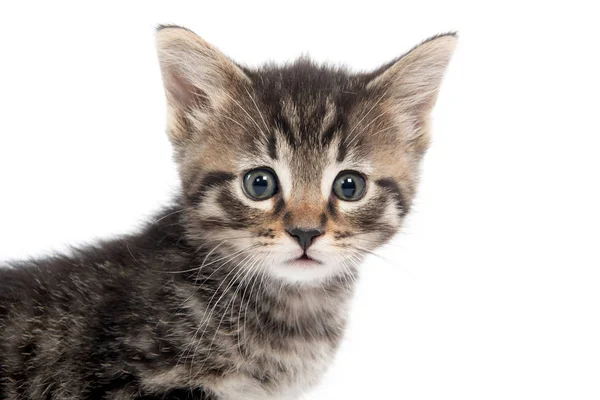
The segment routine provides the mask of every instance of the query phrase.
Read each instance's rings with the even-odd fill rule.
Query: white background
[[[172,196],[177,184],[165,128],[165,104],[154,47],[154,27],[161,22],[188,26],[238,61],[254,66],[265,60],[285,61],[308,51],[315,59],[342,62],[360,70],[372,68],[399,55],[427,36],[454,29],[460,32],[459,47],[447,75],[434,116],[434,144],[425,160],[420,195],[404,232],[380,253],[388,262],[373,257],[364,265],[362,281],[355,304],[351,328],[336,362],[320,388],[305,399],[600,399],[600,194],[599,53],[598,12],[576,2],[498,3],[441,1],[338,3],[308,1],[209,5],[198,2],[121,2],[113,3],[2,2],[0,9],[0,260],[41,254],[134,229]]]

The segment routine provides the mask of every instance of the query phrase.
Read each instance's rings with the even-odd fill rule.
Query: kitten
[[[12,263],[12,267],[0,270],[0,399],[294,399],[318,383],[340,345],[359,264],[365,255],[393,237],[409,210],[415,192],[419,163],[429,143],[429,116],[457,39],[454,34],[440,35],[427,40],[403,56],[371,73],[352,74],[345,70],[321,66],[303,58],[284,66],[267,65],[255,70],[238,65],[189,30],[166,25],[157,31],[158,52],[168,104],[168,131],[182,183],[180,197],[141,232],[75,251],[70,255]]]

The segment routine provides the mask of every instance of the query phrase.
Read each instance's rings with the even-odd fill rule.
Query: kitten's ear
[[[457,37],[455,33],[449,33],[430,38],[414,48],[400,58],[378,70],[368,84],[369,88],[381,86],[395,102],[400,112],[412,114],[413,118],[426,118],[434,106],[443,77],[451,58],[457,42]]]
[[[249,81],[248,77],[238,66],[222,53],[188,29],[175,26],[159,26],[156,33],[158,55],[165,89],[169,105],[180,111],[196,107],[217,107],[226,97],[228,89],[240,81]]]

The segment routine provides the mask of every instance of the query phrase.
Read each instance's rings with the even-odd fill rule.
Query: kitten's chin
[[[339,265],[324,263],[314,260],[300,258],[290,261],[274,264],[270,266],[269,271],[274,278],[288,283],[295,284],[317,285],[345,272],[343,266]]]

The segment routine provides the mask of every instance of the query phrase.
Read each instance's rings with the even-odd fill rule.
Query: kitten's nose
[[[317,229],[313,229],[307,230],[295,228],[291,230],[285,230],[289,235],[297,239],[301,247],[305,250],[311,245],[315,237],[317,237],[323,234],[323,230]]]

